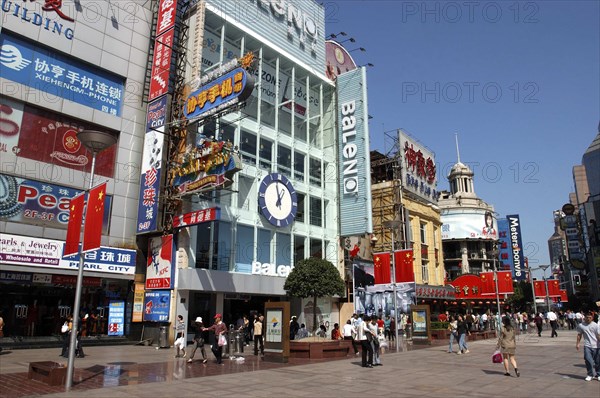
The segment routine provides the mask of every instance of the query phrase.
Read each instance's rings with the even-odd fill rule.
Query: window
[[[259,167],[269,170],[271,169],[272,155],[272,149],[273,143],[266,139],[262,138],[260,139],[259,158]]]
[[[250,120],[255,121],[257,121],[258,101],[258,100],[254,93],[251,97],[246,100],[246,104],[242,110],[241,109],[242,114]]]
[[[273,128],[275,127],[275,107],[271,104],[266,101],[262,100],[264,101],[261,101],[261,124],[269,126]]]
[[[240,175],[238,182],[238,208],[249,210],[250,206],[251,199],[254,195],[251,195],[254,179],[246,176]]]
[[[323,258],[323,256],[322,241],[318,239],[312,239],[311,237],[310,242],[310,256],[313,257],[319,258]]]
[[[248,131],[242,129],[241,134],[240,149],[242,156],[244,162],[250,164],[255,165],[256,161],[257,137],[252,133]]]
[[[309,157],[309,180],[310,184],[320,187],[322,186],[322,180],[321,160],[317,158]]]
[[[270,263],[270,256],[271,238],[272,240],[271,231],[263,229],[258,229],[258,235],[256,244],[257,248],[257,261],[263,263]]]
[[[236,127],[233,125],[222,123],[220,125],[219,134],[217,138],[218,140],[227,142],[228,141],[232,143],[236,142],[235,141],[235,133]]]
[[[211,226],[212,223],[202,223],[195,226],[197,232],[196,239],[196,268],[200,268],[209,269],[210,263],[210,258]]]
[[[218,225],[218,240],[215,246],[214,261],[216,261],[216,269],[223,271],[230,271],[230,260],[232,252],[231,243],[231,223],[222,221],[214,224]]]
[[[427,244],[426,235],[426,230],[427,224],[425,223],[420,223],[420,243],[423,244]]]
[[[238,224],[237,228],[236,249],[236,260],[235,271],[250,273],[251,271],[251,266],[254,256],[254,231],[253,227],[241,225]]]
[[[296,151],[294,151],[294,178],[303,182],[304,182],[305,170],[305,155]]]
[[[277,170],[282,173],[288,176],[291,176],[291,149],[281,145],[278,145],[277,162]]]
[[[294,235],[294,256],[293,260],[295,264],[304,259],[305,259],[305,237],[297,235]]]
[[[287,136],[291,136],[291,115],[290,110],[286,107],[291,107],[291,103],[287,104],[279,107],[278,131],[283,134]]]
[[[291,244],[291,235],[282,233],[277,233],[276,237],[277,239],[277,244],[275,248],[275,261],[276,265],[292,265],[291,260],[291,255],[292,251]]]
[[[305,222],[305,196],[303,193],[297,192],[297,198],[298,202],[297,207],[297,213],[295,219],[295,221],[301,222]]]
[[[309,202],[309,206],[310,224],[312,225],[322,227],[322,206],[321,199],[314,197],[310,197]]]
[[[423,259],[421,267],[422,279],[423,282],[426,283],[429,281],[428,274],[428,261]]]

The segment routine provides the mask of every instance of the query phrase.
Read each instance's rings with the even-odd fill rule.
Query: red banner
[[[498,281],[498,294],[514,294],[512,275],[512,271],[497,271]]]
[[[66,242],[63,254],[63,256],[70,256],[79,253],[79,247],[85,200],[85,193],[83,192],[70,200],[69,211],[69,218],[67,230]]]
[[[395,275],[396,283],[409,282],[415,282],[414,270],[413,261],[413,249],[407,249],[394,252],[395,258]]]
[[[173,228],[179,228],[217,220],[220,216],[220,209],[215,207],[213,208],[204,209],[192,212],[177,216],[173,218]]]
[[[545,298],[546,297],[546,293],[545,282],[543,281],[534,281],[534,293],[535,297],[541,297]]]
[[[568,298],[566,290],[560,290],[560,301],[563,302],[568,302]]]
[[[391,283],[391,270],[390,259],[391,257],[389,252],[384,252],[380,253],[376,253],[373,255],[375,284],[386,284]]]
[[[155,40],[153,59],[151,67],[151,78],[149,94],[149,102],[167,93],[169,89],[169,78],[170,74],[172,50],[174,40],[174,29],[171,29],[162,35],[157,37]]]
[[[558,280],[556,279],[549,279],[548,281],[547,279],[548,296],[551,297],[559,297],[561,296],[560,291],[560,284]]]
[[[495,287],[494,273],[492,272],[482,272],[481,274],[480,272],[481,286],[481,292],[479,292],[483,295],[494,295],[496,290]]]
[[[102,224],[104,212],[104,207],[106,192],[106,181],[90,190],[86,212],[84,231],[84,240],[82,252],[92,251],[100,248],[102,233]]]

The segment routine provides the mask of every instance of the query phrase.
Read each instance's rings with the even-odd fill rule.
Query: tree
[[[345,293],[345,284],[341,277],[339,272],[333,264],[327,260],[312,257],[298,262],[287,278],[283,288],[290,296],[302,298],[313,297],[313,326],[317,329],[317,314],[316,310],[317,304],[317,299],[321,297],[337,295],[342,297]]]

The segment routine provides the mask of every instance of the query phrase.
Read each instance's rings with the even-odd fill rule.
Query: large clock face
[[[260,210],[267,220],[273,225],[279,227],[284,227],[292,223],[297,213],[297,195],[290,181],[284,175],[277,173],[273,173],[266,176],[262,181],[259,188],[259,206]]]

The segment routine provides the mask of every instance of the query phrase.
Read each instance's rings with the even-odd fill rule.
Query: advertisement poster
[[[333,327],[333,323],[331,321],[331,299],[323,297],[317,299],[317,305],[316,309],[317,319],[317,326],[324,325],[329,330]],[[314,330],[317,328],[313,324],[313,298],[302,299],[302,303],[304,315],[304,319],[299,318],[299,322],[304,323],[308,330]]]
[[[145,291],[143,283],[135,283],[134,288],[134,295],[132,317],[132,322],[143,322],[144,304],[144,299]]]
[[[173,282],[175,258],[174,240],[172,234],[168,235],[155,237],[149,239],[149,246],[147,263],[146,282],[145,289],[173,289]]]
[[[491,212],[480,209],[462,209],[460,213],[454,214],[442,214],[441,218],[442,224],[442,239],[483,239],[496,240],[498,235],[497,232],[498,229],[496,220],[494,216]]]
[[[108,336],[123,336],[124,332],[125,314],[125,301],[110,301],[109,305],[108,326]]]
[[[150,322],[169,322],[169,315],[171,291],[169,290],[157,290],[155,291],[146,291],[145,296],[144,305],[143,320]]]
[[[121,116],[122,105],[124,98],[124,78],[84,63],[72,57],[59,54],[30,42],[9,35],[3,32],[0,41],[3,57],[0,61],[0,75],[4,78],[77,103],[114,116]]]
[[[267,310],[266,315],[266,342],[273,342],[280,343],[282,340],[282,334],[283,326],[282,322],[283,316],[282,310],[276,310]]]
[[[374,316],[383,317],[387,316],[394,317],[393,284],[379,284],[370,286],[357,288],[355,289],[354,304],[356,313],[365,314],[369,316]],[[398,310],[398,315],[403,314],[408,314],[411,305],[416,304],[416,294],[415,283],[412,282],[396,283],[396,303]]]
[[[15,177],[0,173],[0,199],[3,204],[0,208],[0,220],[48,227],[66,230],[69,219],[69,205],[72,198],[82,191],[70,188],[29,179]],[[112,200],[112,195],[105,195],[102,234],[108,234]]]
[[[92,155],[77,138],[77,133],[85,129],[98,130],[106,130],[106,128],[79,121],[72,118],[49,111],[40,109],[0,96],[0,117],[2,121],[0,128],[0,149],[4,163],[15,162],[20,158],[25,158],[40,162],[30,165],[31,169],[35,170],[41,175],[47,175],[48,179],[54,179],[61,176],[61,171],[44,165],[54,165],[81,171],[89,171],[91,167]],[[95,173],[110,178],[114,176],[117,145],[113,145],[97,155],[95,167]]]
[[[427,315],[425,310],[414,310],[413,313],[413,331],[419,333],[426,333],[427,331]]]

